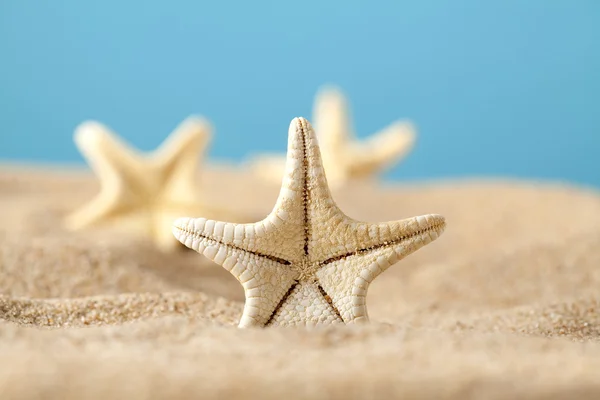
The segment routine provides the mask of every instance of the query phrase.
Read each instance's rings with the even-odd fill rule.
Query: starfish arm
[[[188,118],[182,122],[156,151],[151,156],[152,161],[161,167],[163,175],[162,181],[165,193],[170,193],[171,197],[175,198],[193,193],[189,188],[197,186],[198,172],[198,166],[211,138],[211,127],[208,121],[202,118],[193,116]]]
[[[380,132],[375,134],[361,142],[354,143],[349,150],[347,161],[348,175],[354,178],[359,178],[369,176],[381,171],[406,156],[412,149],[415,141],[416,135],[415,131],[411,124],[399,121],[389,126]]]
[[[166,204],[166,206],[159,209],[149,218],[152,218],[152,228],[150,232],[153,239],[158,248],[165,252],[173,251],[179,243],[173,236],[172,231],[174,222],[183,214],[193,215],[199,213],[205,213],[215,218],[226,217],[232,217],[238,219],[244,218],[232,211],[195,202],[193,203],[178,203]]]
[[[176,162],[182,153],[189,152],[194,154],[194,160],[199,158],[198,154],[202,154],[210,142],[212,128],[209,122],[205,118],[197,116],[192,116],[187,118],[178,125],[169,136],[154,153],[154,157],[161,160],[165,163],[169,163]]]
[[[64,223],[66,228],[70,230],[79,230],[96,224],[102,220],[113,211],[117,193],[110,191],[103,191],[86,204],[66,216]]]
[[[273,238],[283,236],[288,239],[281,246],[278,242],[276,248],[285,250],[288,256],[284,257],[292,262],[298,262],[310,253],[311,214],[325,205],[330,198],[329,191],[324,175],[318,146],[314,132],[306,119],[302,118],[295,118],[290,124],[288,134],[288,146],[285,172],[280,192],[273,210],[266,219],[276,224],[277,229]],[[264,242],[262,246],[267,246],[268,242]]]
[[[211,127],[207,121],[198,117],[190,117],[181,123],[166,140],[150,157],[150,162],[157,167],[156,170],[161,172],[157,175],[157,184],[162,196],[161,200],[167,203],[194,204],[201,202],[201,195],[198,190],[199,166],[202,155],[210,141],[211,133]]]
[[[88,203],[66,217],[65,223],[68,229],[79,229],[95,224],[114,211],[115,204],[120,203],[122,207],[127,207],[127,193],[130,187],[125,183],[125,179],[132,176],[139,169],[140,155],[119,140],[115,134],[102,124],[92,121],[88,121],[81,124],[75,131],[74,140],[79,150],[99,179],[101,187],[100,193]]]
[[[315,241],[327,244],[328,251],[318,262],[324,262],[347,257],[373,249],[409,242],[414,237],[437,237],[445,228],[445,219],[441,215],[431,214],[394,221],[379,223],[373,223],[356,221],[340,213],[330,218],[330,228],[327,232],[319,231],[315,232]]]
[[[100,179],[102,184],[111,185],[113,181],[120,181],[124,173],[128,171],[136,171],[140,169],[141,155],[127,144],[123,141],[119,139],[117,135],[107,127],[95,121],[86,121],[78,126],[75,131],[74,140],[77,147],[92,169]]]
[[[250,224],[235,224],[215,221],[202,218],[193,219],[189,218],[181,218],[174,222],[173,233],[178,240],[188,247],[195,250],[226,269],[241,283],[244,288],[246,299],[244,310],[240,323],[240,327],[264,326],[270,319],[287,292],[295,285],[298,273],[290,267],[290,262],[272,255],[259,252],[256,245],[257,234],[263,231],[265,227],[262,223]]]
[[[366,309],[366,295],[369,284],[381,273],[398,261],[434,240],[443,232],[445,225],[443,217],[435,215],[427,215],[400,221],[381,224],[357,223],[355,230],[355,244],[361,243],[363,245],[348,253],[335,255],[323,261],[316,275],[322,288],[330,297],[333,305],[346,323],[367,321],[368,317]]]
[[[323,151],[323,157],[328,158],[341,150],[346,144],[351,135],[351,123],[348,110],[348,105],[344,94],[338,89],[334,87],[325,87],[319,91],[315,99],[313,114],[314,127]]]
[[[327,258],[329,251],[328,229],[322,229],[336,222],[336,218],[344,216],[335,203],[330,192],[324,170],[319,147],[316,136],[309,122],[303,118],[297,118],[292,121],[290,129],[288,157],[289,177],[288,181],[300,205],[300,216],[296,215],[295,218],[300,218],[303,229],[302,236],[304,240],[304,254],[311,261],[317,261]],[[292,154],[291,149],[297,150]]]

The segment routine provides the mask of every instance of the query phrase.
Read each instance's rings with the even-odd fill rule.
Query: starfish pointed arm
[[[114,132],[104,125],[95,121],[86,121],[78,126],[75,131],[74,140],[76,145],[92,169],[100,178],[102,183],[110,186],[112,180],[119,180],[125,171],[139,170],[139,165],[142,158],[141,154],[119,138]]]
[[[264,326],[278,308],[278,304],[295,284],[298,273],[290,267],[291,262],[269,254],[261,253],[257,248],[255,241],[257,234],[263,231],[265,226],[261,223],[251,224],[235,224],[203,219],[180,218],[174,222],[173,233],[178,240],[188,247],[195,250],[226,269],[241,283],[245,291],[246,301],[243,314],[240,323],[240,327]]]
[[[351,135],[351,123],[346,98],[340,90],[334,87],[326,87],[318,92],[315,101],[313,112],[313,119],[315,130],[324,153],[332,154],[345,146]]]
[[[199,167],[202,157],[211,137],[211,126],[207,120],[199,117],[189,117],[181,123],[158,149],[152,155],[150,159],[153,165],[157,166],[156,170],[161,172],[157,180],[163,196],[162,200],[168,204],[201,204],[201,196],[198,190]]]
[[[359,322],[368,320],[365,301],[369,284],[381,273],[398,261],[434,240],[442,233],[445,227],[444,218],[438,215],[425,215],[404,220],[378,224],[370,223],[352,223],[347,227],[353,232],[349,235],[354,238],[348,242],[356,248],[348,253],[339,253],[321,262],[322,268],[318,270],[316,274],[323,289],[331,298],[332,302],[345,322]]]
[[[295,163],[298,165],[294,172],[296,176],[295,180],[296,185],[295,189],[302,192],[303,221],[305,245],[305,255],[313,262],[321,261],[330,258],[332,254],[345,253],[357,247],[352,244],[346,243],[346,236],[352,225],[358,223],[348,218],[337,206],[331,195],[326,177],[316,136],[309,122],[302,118],[296,118],[290,128],[289,146],[302,149],[295,157],[288,156],[288,163],[291,158],[301,158]]]
[[[116,192],[105,191],[100,193],[89,202],[79,208],[68,215],[65,219],[65,227],[70,230],[78,230],[95,224],[106,217],[107,214],[109,214],[118,195]]]
[[[359,178],[372,175],[388,167],[399,160],[403,158],[412,150],[416,136],[415,131],[411,124],[399,121],[389,126],[380,132],[373,135],[361,142],[355,143],[350,147],[347,160],[348,175],[352,177]]]
[[[90,202],[66,217],[66,226],[70,229],[78,229],[95,224],[113,211],[114,205],[118,200],[124,201],[123,192],[127,190],[125,179],[135,174],[139,169],[140,155],[123,142],[107,127],[95,121],[87,121],[78,126],[75,132],[74,139],[78,148],[92,169],[99,178],[101,186],[101,192]]]
[[[196,181],[198,177],[198,166],[211,137],[211,127],[208,121],[202,118],[193,116],[188,118],[181,123],[177,127],[162,145],[152,155],[152,161],[159,165],[164,177],[163,182],[164,192],[169,193],[173,198],[194,193],[188,189],[196,186]]]
[[[270,229],[266,229],[261,246],[267,250],[270,245],[272,254],[279,253],[284,258],[292,262],[298,262],[308,255],[310,250],[310,221],[312,213],[323,207],[331,208],[334,204],[329,202],[330,196],[328,187],[324,177],[320,154],[315,134],[307,120],[303,118],[295,118],[290,124],[288,132],[288,145],[285,171],[280,192],[273,210],[262,223],[268,222]]]
[[[155,152],[154,155],[157,159],[160,159],[167,163],[177,161],[176,159],[180,157],[182,153],[191,152],[194,156],[189,158],[198,159],[197,153],[203,153],[210,141],[212,128],[209,122],[204,118],[197,116],[192,116],[187,118],[178,125],[169,136]]]

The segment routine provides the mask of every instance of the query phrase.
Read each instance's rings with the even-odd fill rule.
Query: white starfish
[[[315,131],[320,142],[323,164],[328,174],[328,181],[332,187],[338,187],[351,180],[371,177],[384,170],[405,157],[413,147],[416,135],[413,126],[409,123],[402,121],[397,121],[377,133],[362,141],[357,140],[354,136],[346,98],[340,90],[335,88],[324,88],[316,96],[313,115],[314,119]],[[268,180],[280,182],[285,166],[285,157],[277,155],[259,155],[250,161],[251,168],[259,175]]]
[[[175,218],[185,213],[197,213],[206,212],[214,214],[216,210],[203,204],[197,185],[199,160],[210,138],[211,130],[207,121],[197,117],[190,117],[179,125],[164,143],[155,151],[146,155],[131,148],[106,127],[98,122],[90,121],[82,123],[76,130],[74,137],[76,145],[100,180],[101,189],[99,194],[87,204],[67,217],[65,221],[67,228],[77,230],[92,226],[103,225],[110,225],[137,235],[148,237],[163,251],[173,250],[179,244],[170,233],[170,228]]]
[[[322,164],[317,140],[309,123],[304,118],[296,118],[290,124],[286,171],[279,197],[273,210],[263,221],[250,224],[236,224],[205,219],[181,218],[174,222],[173,233],[182,243],[226,268],[244,286],[246,301],[239,327],[275,325],[308,325],[361,322],[368,319],[365,299],[369,283],[391,265],[435,239],[441,234],[445,226],[444,217],[437,215],[427,215],[393,222],[379,223],[358,222],[346,216],[336,205],[330,194]]]

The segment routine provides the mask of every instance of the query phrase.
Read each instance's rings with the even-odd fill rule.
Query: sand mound
[[[0,297],[0,318],[20,325],[40,327],[55,327],[59,328],[119,324],[143,319],[174,315],[184,315],[190,318],[201,319],[212,323],[235,326],[243,308],[242,303],[228,301],[222,298],[213,298],[201,293],[142,293],[140,294],[125,294],[118,296],[102,296],[62,300],[52,299],[46,300],[15,298],[4,296]]]
[[[521,307],[499,313],[498,312],[478,317],[470,321],[459,321],[454,325],[455,331],[466,330],[485,332],[500,332],[552,338],[566,338],[576,341],[600,341],[600,316],[599,297],[590,297],[571,302],[565,302],[537,308],[533,308],[529,306]]]
[[[319,329],[260,329],[240,330],[235,327],[243,306],[243,290],[227,272],[193,252],[161,253],[145,242],[117,234],[106,229],[73,234],[62,229],[62,217],[95,193],[96,183],[87,173],[13,170],[0,172],[0,350],[0,392],[3,398],[101,399],[106,398],[152,399],[157,398],[392,398],[600,398],[600,327],[598,308],[600,280],[600,193],[563,186],[502,182],[467,182],[387,187],[364,183],[341,189],[334,194],[341,208],[354,218],[375,221],[435,212],[446,215],[449,227],[442,238],[386,271],[369,289],[368,302],[373,324],[360,327],[334,327]],[[263,186],[242,173],[221,168],[207,172],[202,178],[214,201],[229,207],[239,207],[246,215],[266,215],[277,195],[277,187]]]
[[[163,254],[147,243],[130,240],[110,240],[103,243],[84,237],[55,237],[49,236],[30,239],[23,236],[11,236],[0,242],[0,293],[13,296],[23,296],[39,298],[92,296],[96,295],[138,292],[161,292],[177,290],[194,291],[201,291],[212,294],[226,294],[237,300],[243,300],[243,292],[234,279],[221,268],[203,260],[194,253],[182,251],[174,255]]]
[[[600,351],[597,346],[560,340],[536,339],[504,334],[463,333],[459,334],[373,325],[365,328],[336,328],[305,332],[297,329],[275,329],[266,331],[225,329],[182,318],[163,318],[113,327],[50,331],[3,327],[0,351],[11,360],[11,368],[0,369],[3,393],[10,398],[89,398],[93,399],[122,397],[137,399],[202,397],[207,398],[347,398],[351,399],[400,397],[405,398],[593,398],[598,394],[597,369],[600,365]]]
[[[54,297],[77,297],[98,294],[123,293],[145,291],[158,292],[167,291],[173,288],[169,283],[143,268],[143,262],[136,258],[136,254],[125,247],[101,245],[83,238],[75,241],[49,237],[29,239],[24,237],[12,237],[0,243],[0,292],[7,295],[49,298]]]

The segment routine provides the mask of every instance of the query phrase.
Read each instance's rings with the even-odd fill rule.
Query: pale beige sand
[[[394,266],[371,285],[368,301],[372,324],[364,327],[240,330],[235,327],[243,306],[242,288],[227,272],[195,253],[183,250],[173,255],[162,254],[146,243],[106,230],[73,234],[61,229],[60,220],[68,212],[92,196],[98,185],[88,173],[3,167],[0,176],[0,398],[37,399],[274,398],[435,398],[439,399],[600,398],[600,193],[558,185],[538,185],[510,182],[452,182],[411,186],[360,184],[334,194],[342,209],[355,218],[382,221],[433,212],[447,216],[448,228],[441,238]],[[259,219],[269,211],[279,190],[225,167],[214,167],[202,177],[209,199],[240,209],[250,219]]]

